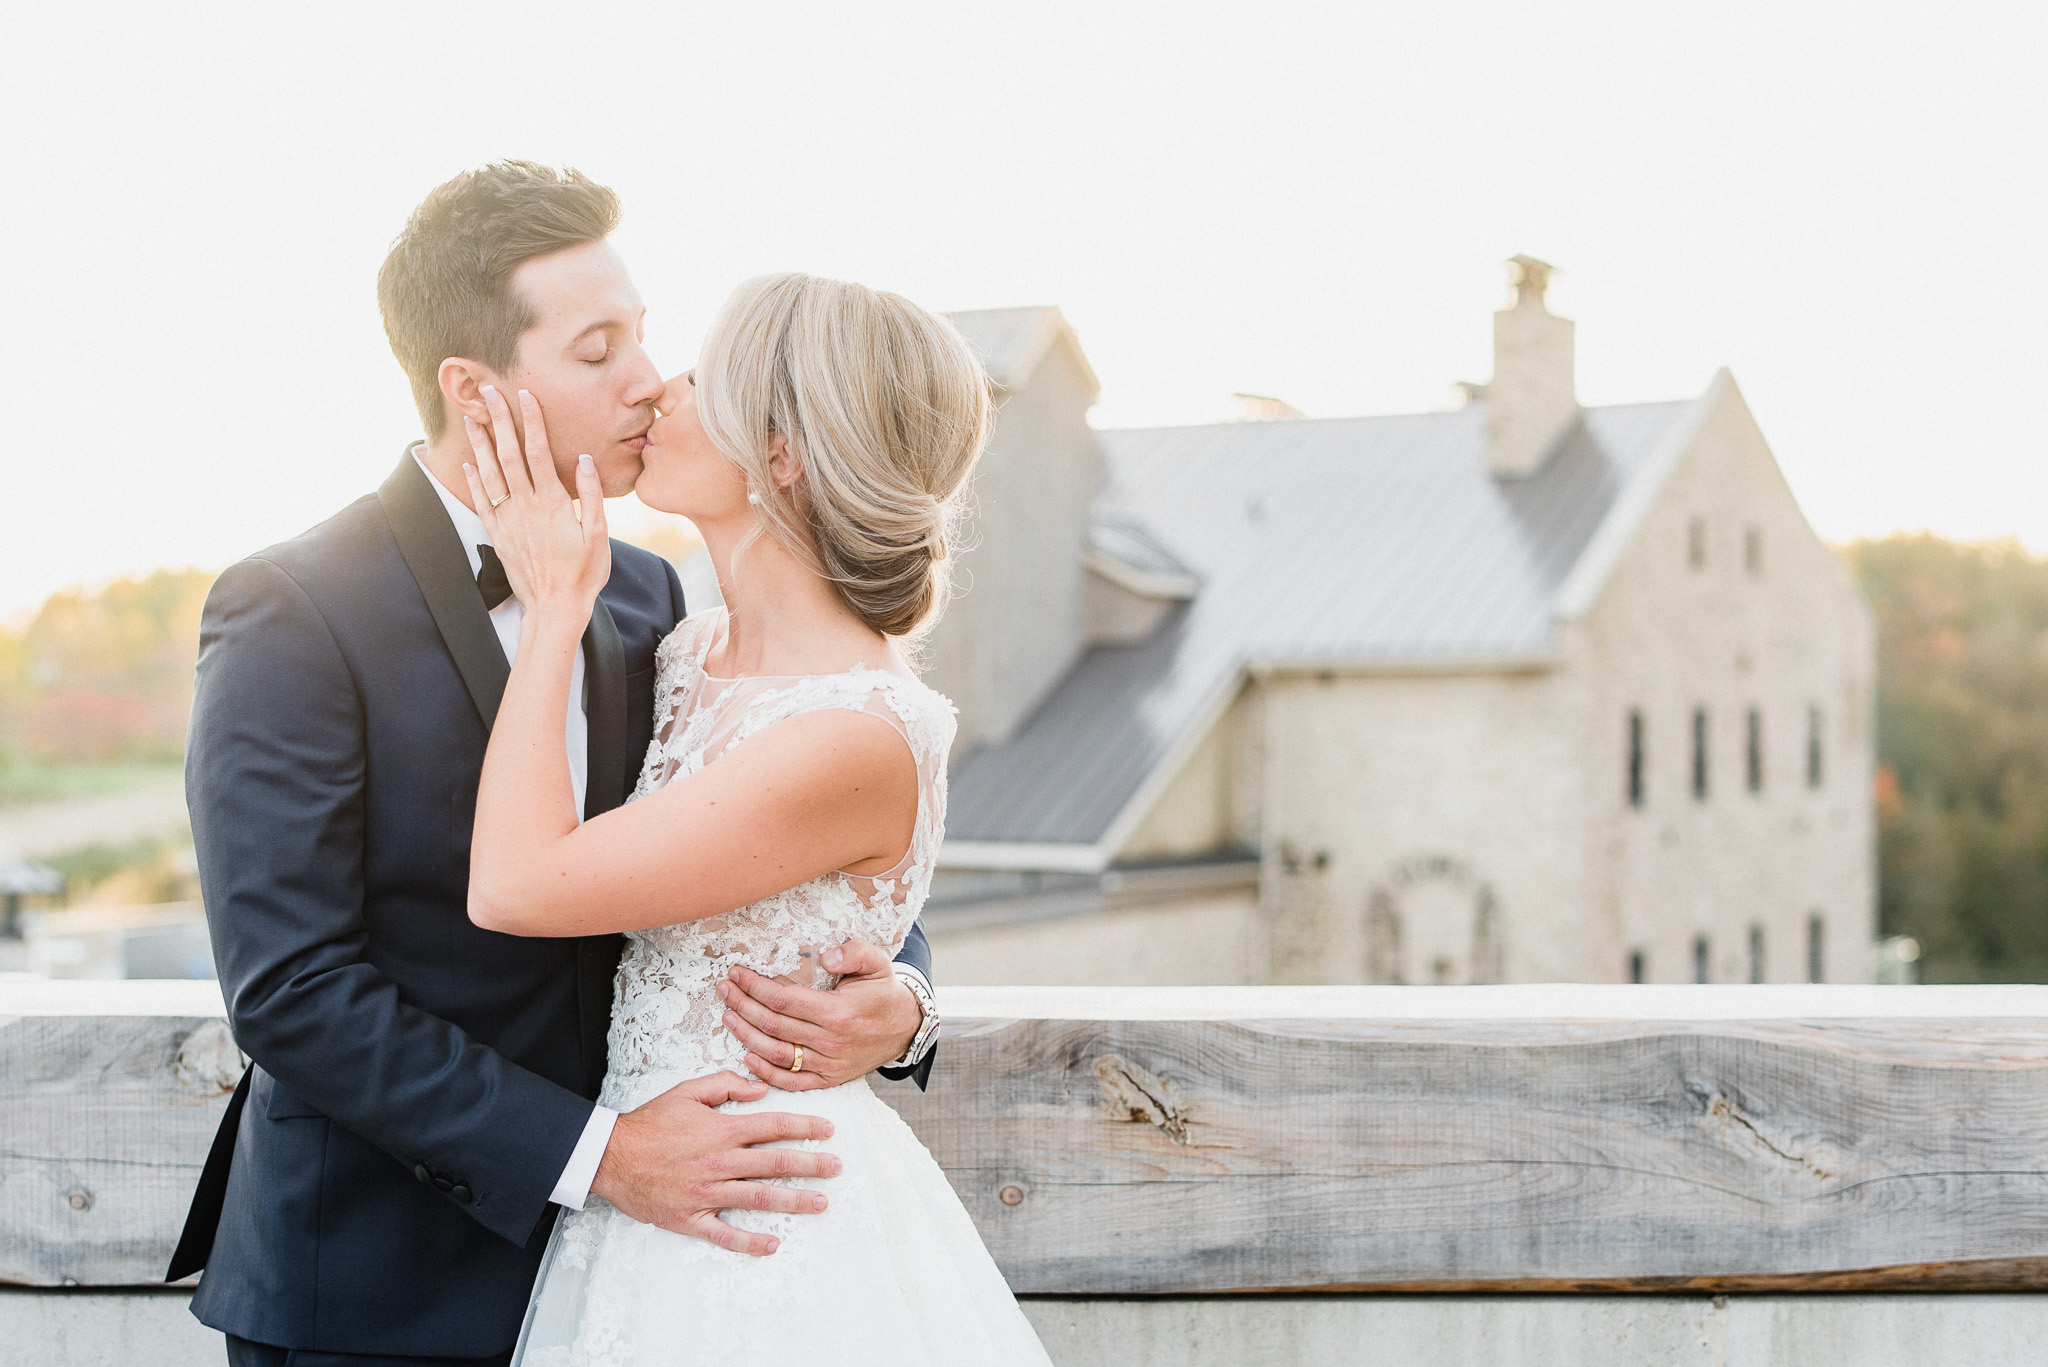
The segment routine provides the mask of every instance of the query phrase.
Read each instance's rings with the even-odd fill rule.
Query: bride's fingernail
[[[812,1208],[814,1212],[822,1212],[826,1209],[827,1203],[826,1199],[822,1196],[817,1196],[812,1199]]]
[[[594,461],[592,456],[588,453],[580,454],[578,459],[579,467],[586,470],[594,469]]]
[[[523,405],[530,406],[533,402],[532,397],[528,391],[522,388],[518,391],[518,395]]]
[[[467,414],[463,414],[463,421],[467,430],[474,431],[477,427],[476,421]]]
[[[498,392],[493,385],[485,384],[481,387],[481,391],[484,395],[491,396],[496,396]]]

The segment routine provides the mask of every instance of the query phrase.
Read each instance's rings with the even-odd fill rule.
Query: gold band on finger
[[[803,1069],[804,1050],[802,1046],[794,1046],[794,1058],[789,1070],[793,1073],[801,1073]]]
[[[508,500],[511,496],[508,490],[508,492],[491,500],[490,507],[494,510],[504,502]]]

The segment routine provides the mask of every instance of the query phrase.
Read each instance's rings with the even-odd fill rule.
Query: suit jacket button
[[[457,1184],[449,1191],[449,1195],[457,1202],[466,1205],[473,1201],[473,1192],[465,1185]]]
[[[416,1179],[423,1184],[429,1184],[431,1180],[431,1175],[424,1164],[416,1164],[413,1170]]]
[[[432,1179],[432,1186],[440,1192],[447,1193],[451,1192],[454,1185],[452,1181],[445,1177],[436,1177]]]

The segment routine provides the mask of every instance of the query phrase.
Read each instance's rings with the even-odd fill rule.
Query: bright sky
[[[622,192],[627,223],[617,239],[649,304],[656,361],[681,370],[716,304],[744,276],[782,267],[852,277],[944,309],[1058,303],[1074,323],[1105,385],[1098,426],[1218,418],[1236,389],[1277,395],[1318,416],[1450,407],[1452,382],[1489,373],[1489,314],[1507,294],[1501,258],[1526,251],[1563,267],[1552,303],[1578,321],[1580,398],[1593,404],[1691,395],[1730,365],[1817,529],[1833,540],[1922,526],[1967,539],[2011,533],[2048,550],[2041,262],[2048,234],[2048,11],[2038,3],[1483,3],[924,3],[352,4],[13,6],[0,49],[0,246],[0,620],[60,587],[173,563],[216,567],[310,525],[380,481],[417,425],[375,312],[374,271],[407,212],[430,187],[466,166],[506,155],[573,163]]]

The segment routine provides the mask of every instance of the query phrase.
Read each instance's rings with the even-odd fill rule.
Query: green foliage
[[[0,750],[0,807],[102,796],[130,789],[138,782],[180,772],[183,766],[178,760],[152,763],[119,762],[107,764],[71,763],[46,764]]]
[[[1880,922],[1884,934],[1910,934],[1922,943],[1922,981],[2048,981],[2048,564],[2009,542],[1963,545],[1924,535],[1858,542],[1844,552],[1876,611],[1880,635],[1877,802],[1880,844]]]
[[[0,777],[41,766],[174,761],[182,756],[197,653],[200,612],[214,576],[205,572],[160,570],[142,579],[123,579],[91,593],[77,589],[52,596],[20,634],[0,630]]]

